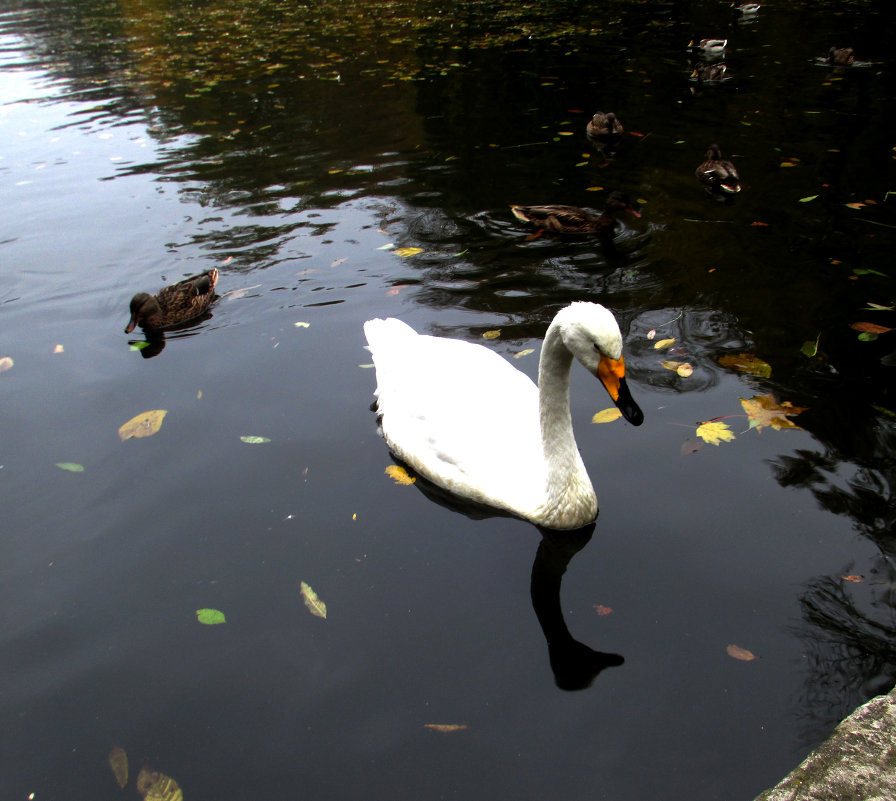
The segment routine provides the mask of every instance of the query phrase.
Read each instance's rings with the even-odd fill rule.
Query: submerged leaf
[[[321,618],[326,619],[327,615],[326,605],[319,597],[313,589],[306,582],[302,581],[300,585],[300,589],[304,600],[305,605],[312,614]]]
[[[138,775],[136,782],[136,788],[145,801],[183,801],[183,794],[176,781],[161,773],[150,770],[144,766]]]
[[[726,423],[719,421],[709,421],[699,424],[695,433],[706,442],[717,446],[722,442],[730,441],[734,439],[735,435]]]
[[[788,429],[802,429],[786,417],[798,415],[808,407],[795,407],[789,402],[778,403],[772,393],[747,399],[739,399],[749,419],[750,428],[756,427],[760,432],[763,427],[769,426],[777,430],[788,428]]]
[[[593,415],[591,422],[594,423],[606,423],[614,421],[622,416],[622,412],[616,407],[608,407]]]
[[[128,760],[126,752],[121,747],[115,746],[110,752],[108,756],[108,763],[120,788],[124,788],[128,780]]]
[[[413,484],[416,480],[416,478],[409,475],[405,468],[394,464],[386,467],[384,472],[394,480],[396,484],[403,485],[408,485]]]
[[[445,724],[427,723],[429,724],[424,724],[425,728],[442,733],[449,733],[466,729],[468,725],[464,724]]]
[[[54,465],[61,469],[72,472],[83,472],[85,468],[81,464],[69,462],[61,462]]]
[[[167,410],[150,410],[134,417],[121,426],[118,430],[119,437],[123,441],[129,438],[139,438],[151,436],[158,432],[167,413]]]
[[[757,658],[752,652],[737,645],[728,645],[726,651],[732,658],[744,661],[751,661]]]
[[[772,370],[771,366],[753,354],[745,353],[739,354],[731,354],[720,357],[718,361],[721,366],[730,368],[760,377],[767,378],[771,376]]]

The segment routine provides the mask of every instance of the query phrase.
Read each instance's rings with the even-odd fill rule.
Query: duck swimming
[[[837,48],[831,47],[825,60],[828,64],[838,66],[848,66],[853,64],[854,60],[854,53],[852,48]]]
[[[699,42],[691,41],[688,46],[689,51],[693,54],[714,58],[720,57],[724,54],[728,39],[701,39]]]
[[[705,155],[707,159],[697,167],[695,174],[697,178],[709,193],[728,194],[733,194],[741,191],[738,172],[730,161],[722,159],[718,144],[711,144]]]
[[[596,495],[575,441],[569,407],[569,380],[573,357],[603,383],[615,405],[632,425],[641,425],[644,416],[626,386],[621,333],[613,313],[599,304],[578,301],[557,312],[545,335],[538,369],[538,385],[490,348],[467,341],[422,335],[397,319],[373,319],[363,325],[376,372],[376,404],[383,435],[393,454],[430,481],[457,496],[506,511],[538,525],[556,529],[577,529],[594,521],[598,510]],[[606,464],[613,465],[612,454],[607,454]]]
[[[730,7],[731,7],[732,12],[739,16],[748,16],[755,15],[760,10],[761,6],[759,3],[742,3],[732,2]]]
[[[604,112],[596,112],[588,123],[586,129],[587,135],[592,138],[616,136],[621,135],[624,131],[623,127],[614,112],[602,113]]]
[[[634,208],[628,195],[618,190],[608,196],[604,209],[599,216],[595,216],[588,210],[576,206],[558,205],[524,206],[520,205],[511,206],[511,211],[516,218],[549,233],[562,234],[594,234],[612,236],[616,222],[617,214],[624,211],[640,218],[641,213]]]
[[[156,331],[186,322],[203,314],[209,307],[215,298],[214,290],[218,277],[218,270],[214,268],[162,289],[154,296],[144,292],[134,295],[130,303],[130,319],[124,333],[131,333],[137,325],[146,330]]]

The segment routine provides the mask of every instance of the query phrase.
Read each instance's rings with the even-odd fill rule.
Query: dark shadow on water
[[[212,318],[213,314],[211,310],[207,310],[204,314],[189,321],[178,325],[169,327],[164,330],[144,330],[144,340],[129,339],[128,344],[139,349],[141,356],[145,359],[149,359],[159,355],[166,345],[166,338],[177,339],[195,336],[202,332],[193,329]]]

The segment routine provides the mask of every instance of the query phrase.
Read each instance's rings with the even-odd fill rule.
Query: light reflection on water
[[[892,656],[875,638],[838,638],[839,629],[890,625],[888,542],[892,504],[887,339],[858,344],[848,324],[869,315],[865,303],[891,304],[888,186],[890,111],[884,68],[826,76],[811,63],[843,19],[794,38],[806,52],[783,54],[776,39],[796,23],[799,10],[780,10],[732,31],[731,81],[692,95],[680,46],[692,27],[730,24],[709,3],[697,4],[697,18],[658,25],[625,2],[594,33],[561,47],[538,40],[450,56],[464,67],[424,66],[419,81],[384,64],[399,45],[336,62],[337,42],[314,57],[316,79],[298,68],[237,86],[205,86],[201,72],[169,85],[162,63],[132,63],[128,43],[148,34],[119,30],[117,12],[89,10],[114,32],[79,60],[60,26],[38,11],[2,15],[0,291],[3,345],[16,364],[0,376],[4,407],[1,672],[7,690],[3,726],[16,734],[0,765],[9,797],[96,797],[114,789],[104,761],[113,743],[177,778],[189,796],[287,797],[306,790],[336,798],[377,795],[516,797],[713,798],[740,787],[745,798],[775,781],[848,710],[892,679]],[[509,518],[473,520],[383,476],[390,461],[369,408],[374,384],[360,330],[365,318],[397,314],[422,331],[471,339],[500,328],[494,347],[534,376],[540,339],[555,309],[583,296],[613,306],[625,333],[629,376],[647,419],[643,428],[587,423],[606,400],[586,375],[573,373],[575,429],[603,509],[593,539],[552,572],[550,597],[529,592],[544,574],[537,531]],[[167,337],[164,351],[140,356],[122,334],[129,297],[215,265],[223,297],[208,320]],[[508,213],[510,203],[569,202],[597,209],[617,186],[644,200],[642,220],[623,220],[613,245],[532,237]],[[707,204],[692,173],[711,137],[739,160],[748,186],[734,205]],[[805,407],[801,431],[749,431],[739,399],[766,392]],[[585,659],[592,650],[626,659],[578,694],[556,690],[558,652]],[[589,151],[583,126],[596,103],[616,107],[631,132],[611,157]],[[736,442],[682,455],[698,421],[720,417],[731,423]],[[119,443],[117,426],[149,407],[169,410],[156,437]],[[753,351],[774,366],[769,381],[724,370],[718,356]],[[326,623],[307,616],[297,594],[300,580],[310,581],[332,610]],[[224,627],[200,628],[193,611],[209,605],[227,612]],[[747,666],[724,655],[731,642],[763,657]],[[686,379],[661,366],[662,359],[689,360],[696,370]],[[466,722],[469,729],[441,738],[423,725]],[[806,359],[799,346],[819,335],[824,359]],[[677,342],[658,354],[650,331]],[[85,465],[79,475],[55,467],[68,460]],[[854,588],[838,578],[848,573],[868,577]],[[820,675],[838,678],[819,699]],[[246,445],[242,435],[265,436],[267,445]]]

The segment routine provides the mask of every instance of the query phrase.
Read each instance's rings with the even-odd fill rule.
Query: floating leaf
[[[490,340],[492,339],[496,339],[500,337],[501,333],[500,329],[496,329],[492,330],[486,331],[482,333],[482,338]]]
[[[594,423],[606,423],[614,421],[622,416],[622,412],[616,407],[609,407],[593,415],[591,422]]]
[[[594,192],[601,191],[605,188],[602,186],[593,186],[585,188],[585,191]]]
[[[696,435],[706,442],[717,446],[722,442],[730,441],[734,439],[735,435],[726,423],[719,421],[706,421],[697,426]]]
[[[136,782],[136,788],[145,801],[183,801],[183,794],[177,783],[169,777],[161,773],[149,770],[145,766],[138,775]]]
[[[118,430],[119,437],[123,441],[129,438],[141,438],[151,436],[158,432],[167,413],[167,410],[151,410],[137,415],[121,426]]]
[[[852,272],[856,275],[869,275],[867,274],[875,275],[883,277],[887,277],[886,273],[870,268],[854,268]]]
[[[197,621],[205,625],[213,625],[222,624],[226,622],[225,614],[219,610],[210,608],[203,608],[196,610]]]
[[[138,341],[131,344],[129,350],[134,351],[139,351],[150,346],[150,342],[146,341]]]
[[[612,608],[597,604],[595,604],[593,608],[594,608],[599,616],[606,616],[612,613]]]
[[[7,356],[0,358],[0,373],[4,372],[10,369],[14,366],[14,360],[10,357]]]
[[[783,168],[794,167],[798,165],[794,162],[790,161],[783,161],[778,165]]]
[[[846,575],[841,577],[843,580],[856,583],[859,583],[863,581],[863,576],[859,575]]]
[[[376,248],[378,250],[390,250],[394,248],[396,246],[392,243],[388,243],[388,244],[383,245]]]
[[[263,436],[246,435],[244,436],[240,436],[240,440],[245,443],[250,444],[262,444],[271,442],[271,439]]]
[[[300,585],[301,594],[304,600],[305,605],[312,614],[325,620],[327,616],[326,604],[317,596],[316,592],[306,582],[302,581]]]
[[[108,756],[108,763],[120,788],[124,789],[128,780],[128,760],[126,752],[120,747],[115,746],[110,752]]]
[[[859,202],[846,203],[845,206],[849,208],[858,210],[864,208],[866,204]]]
[[[868,322],[857,322],[850,325],[850,327],[858,331],[866,333],[882,334],[894,330],[891,328]]]
[[[294,323],[294,327],[299,328],[306,328],[306,329],[310,327],[310,323],[303,321],[299,321]]]
[[[728,645],[726,651],[730,657],[742,661],[751,661],[757,658],[752,652],[737,645]]]
[[[534,353],[534,349],[530,348],[525,349],[513,354],[513,358],[517,359]]]
[[[653,347],[658,350],[667,348],[676,342],[675,338],[669,338],[661,340],[654,343]]]
[[[651,329],[646,335],[646,336],[648,340],[652,340],[655,338],[656,334],[657,333],[655,329]]]
[[[57,344],[54,348],[52,352],[54,353],[52,354],[59,354],[64,353],[64,346],[61,344]]]
[[[423,249],[418,247],[406,247],[404,248],[398,248],[394,250],[395,254],[401,257],[407,257],[415,255],[419,253],[423,252]]]
[[[817,198],[819,196],[817,195],[811,195],[813,196],[809,196],[799,199],[799,202],[804,203],[810,202]]]
[[[61,469],[72,472],[83,472],[85,468],[81,464],[69,462],[61,462],[54,465]]]
[[[803,343],[800,350],[802,354],[810,358],[815,357],[818,353],[820,337],[820,332],[814,342],[810,340]]]
[[[757,427],[760,432],[763,427],[769,426],[777,430],[784,429],[802,429],[786,417],[798,415],[808,407],[797,407],[788,402],[778,403],[772,393],[748,399],[740,399],[743,407],[748,416],[751,428]]]
[[[676,373],[682,377],[689,377],[693,372],[693,367],[689,363],[668,360],[661,362],[661,366]]]
[[[409,475],[405,468],[398,465],[390,465],[385,468],[384,472],[394,480],[396,484],[403,485],[408,485],[413,484],[416,480],[416,478]]]
[[[424,727],[440,733],[450,733],[468,728],[466,724],[443,724],[429,723],[424,725]]]
[[[720,357],[718,362],[721,366],[733,369],[760,377],[767,378],[771,376],[772,370],[771,366],[753,354],[745,353],[740,354],[730,354]]]

